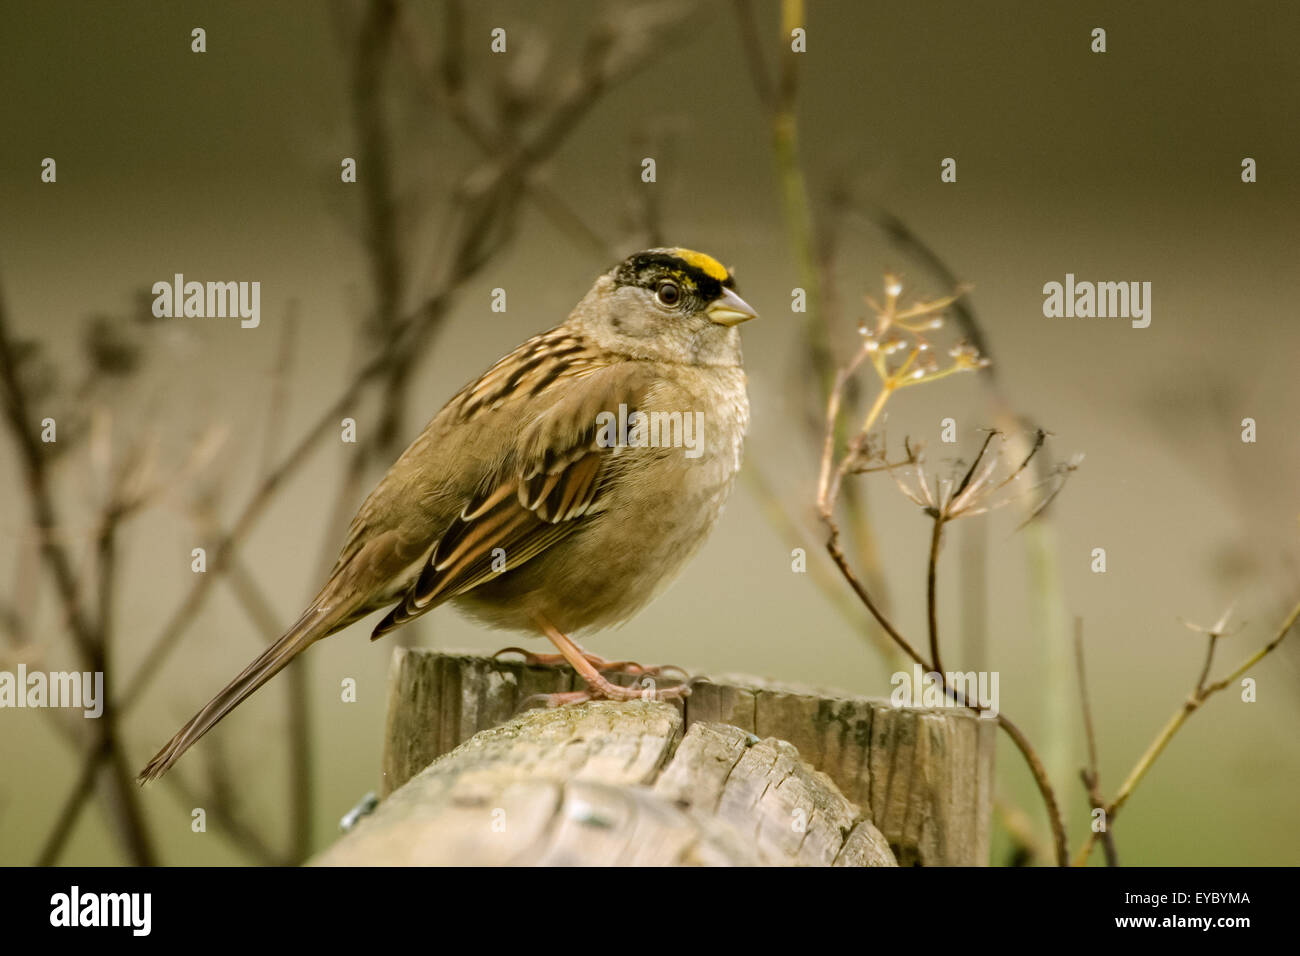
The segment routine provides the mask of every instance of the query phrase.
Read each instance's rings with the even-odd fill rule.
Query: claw
[[[575,691],[533,694],[521,701],[515,713],[539,707],[550,709],[604,699],[617,700],[629,700],[646,699],[666,701],[690,696],[693,682],[685,682],[668,687],[651,689],[634,686],[607,685],[604,689],[591,687]]]
[[[685,670],[675,665],[666,665],[644,666],[634,661],[609,661],[589,652],[583,651],[582,656],[600,673],[622,673],[631,676],[647,676],[656,677],[673,672],[684,681],[690,676]],[[497,651],[491,656],[495,659],[509,653],[515,653],[521,655],[526,666],[536,666],[555,667],[568,664],[562,654],[539,654],[518,646],[509,646]]]
[[[692,691],[692,682],[681,668],[670,665],[648,668],[631,661],[610,662],[584,650],[550,622],[543,614],[537,613],[534,618],[539,628],[561,652],[557,655],[538,655],[517,647],[509,647],[497,652],[494,657],[507,653],[522,653],[526,664],[567,663],[586,684],[584,690],[534,695],[524,700],[520,709],[527,709],[535,703],[556,707],[597,699],[624,701],[643,699],[663,701],[687,697]],[[620,671],[625,675],[642,678],[636,686],[626,687],[610,682],[600,671]],[[682,682],[660,689],[652,679],[667,670],[675,670],[685,678]]]
[[[578,691],[534,694],[522,700],[515,713],[520,713],[539,706],[548,709],[552,709],[569,705],[583,703],[594,699],[593,695],[587,690]]]

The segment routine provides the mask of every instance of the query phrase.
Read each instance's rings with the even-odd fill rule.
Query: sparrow
[[[715,525],[740,468],[749,410],[738,325],[757,314],[737,293],[731,272],[710,255],[682,248],[657,248],[635,253],[600,276],[563,323],[526,341],[451,398],[408,447],[361,505],[327,581],[297,620],[180,729],[140,772],[140,783],[160,777],[211,728],[312,644],[380,610],[388,610],[372,631],[372,641],[448,601],[487,625],[548,637],[560,654],[545,659],[566,661],[583,677],[588,688],[558,700],[642,698],[644,691],[612,684],[600,672],[617,666],[581,649],[571,635],[605,629],[632,617],[675,578]],[[689,693],[688,684],[655,690],[660,699]]]

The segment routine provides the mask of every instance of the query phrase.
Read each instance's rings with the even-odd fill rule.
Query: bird
[[[202,736],[312,644],[382,609],[388,612],[372,630],[372,641],[447,602],[484,624],[550,638],[559,655],[533,655],[537,661],[569,663],[585,680],[587,690],[553,696],[555,705],[596,698],[624,700],[647,692],[613,684],[600,671],[620,667],[584,650],[571,635],[602,630],[633,617],[675,578],[715,525],[738,474],[750,414],[738,325],[758,315],[736,292],[732,271],[708,254],[673,246],[636,252],[601,274],[562,324],[530,338],[453,396],[394,463],[360,506],[326,582],[296,621],[187,722],[140,771],[141,785],[162,775]],[[654,691],[661,700],[690,693],[684,683]]]

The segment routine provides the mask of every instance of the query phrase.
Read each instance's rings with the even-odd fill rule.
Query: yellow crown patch
[[[726,280],[729,276],[728,270],[718,261],[709,255],[693,250],[681,248],[673,248],[670,252],[691,266],[700,270],[709,276],[721,282]]]

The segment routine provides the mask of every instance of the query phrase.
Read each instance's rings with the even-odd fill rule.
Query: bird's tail
[[[273,677],[299,654],[317,640],[331,632],[331,625],[314,605],[281,637],[264,651],[177,732],[171,739],[149,762],[136,778],[142,784],[160,777],[196,742],[232,710]]]

